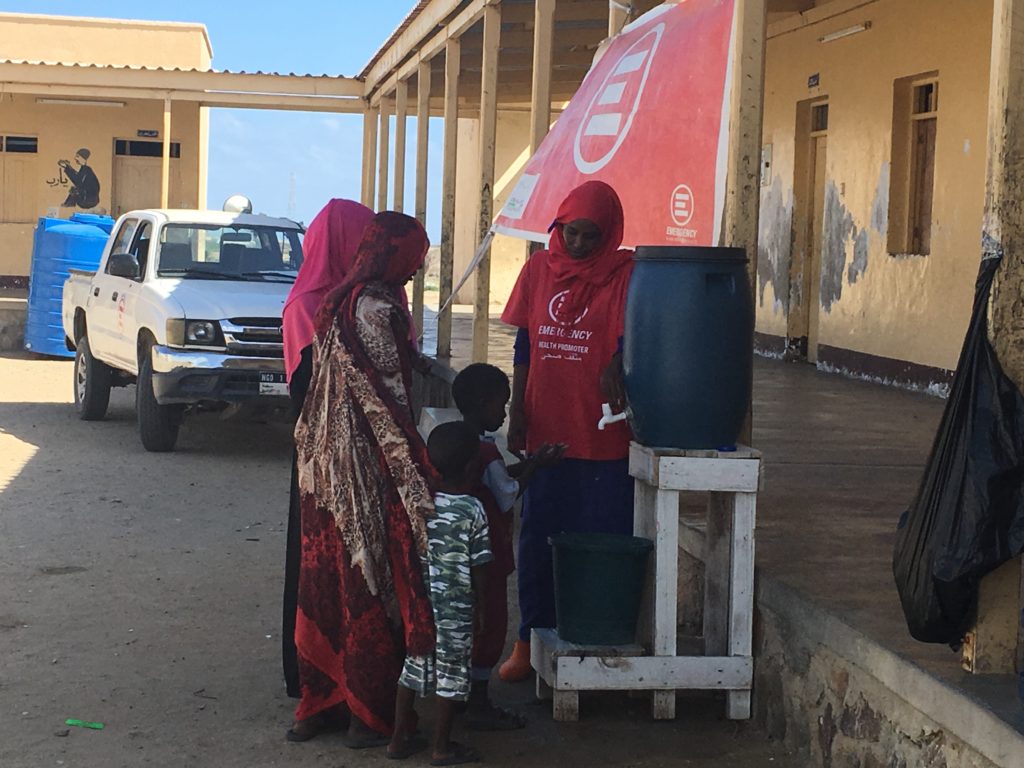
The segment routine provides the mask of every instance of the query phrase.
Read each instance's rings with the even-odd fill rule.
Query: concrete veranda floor
[[[762,451],[765,463],[765,488],[759,495],[755,558],[759,572],[776,579],[882,646],[968,696],[1024,735],[1024,708],[1010,676],[969,675],[960,668],[960,655],[947,647],[916,642],[907,631],[892,575],[892,557],[897,519],[913,500],[946,402],[941,398],[823,372],[810,365],[755,357],[753,404],[753,445]],[[471,334],[470,307],[457,307],[453,329],[453,364],[457,369],[468,361]],[[493,318],[490,362],[510,370],[513,332]]]

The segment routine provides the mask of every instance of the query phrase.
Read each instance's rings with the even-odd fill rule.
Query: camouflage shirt
[[[436,631],[435,653],[429,657],[407,656],[399,681],[400,685],[425,695],[434,692],[444,699],[467,700],[471,687],[471,655],[473,632],[474,598],[470,570],[493,559],[489,544],[487,522],[483,505],[473,496],[438,493],[435,497],[435,516],[427,522],[428,556],[425,571],[433,609]]]
[[[435,516],[427,521],[428,553],[426,575],[436,622],[467,622],[471,632],[474,601],[470,569],[494,559],[490,547],[486,515],[482,504],[473,496],[438,493],[435,497]]]

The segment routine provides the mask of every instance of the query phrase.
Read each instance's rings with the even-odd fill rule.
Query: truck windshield
[[[225,226],[169,223],[163,227],[159,240],[157,272],[160,276],[205,279],[228,279],[258,281],[294,282],[303,259],[300,230],[250,225]]]

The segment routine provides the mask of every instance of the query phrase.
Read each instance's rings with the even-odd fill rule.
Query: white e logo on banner
[[[675,224],[680,227],[684,227],[688,225],[694,214],[694,202],[692,190],[687,184],[680,184],[673,191],[670,203],[670,215]]]
[[[662,22],[642,36],[624,52],[605,78],[579,124],[574,145],[574,157],[577,168],[582,174],[592,174],[603,168],[614,156],[623,143],[631,127],[640,103],[652,64],[666,25]]]

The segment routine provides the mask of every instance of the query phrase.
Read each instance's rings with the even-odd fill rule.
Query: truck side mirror
[[[140,277],[141,271],[137,258],[133,254],[127,253],[118,253],[110,255],[107,269],[108,274],[119,277],[136,280]]]

